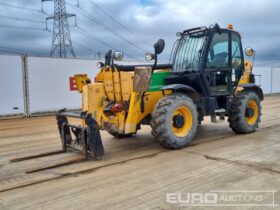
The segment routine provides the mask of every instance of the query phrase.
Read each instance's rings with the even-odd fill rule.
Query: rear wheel
[[[229,117],[228,119],[230,126],[234,132],[239,133],[251,133],[255,131],[258,127],[260,121],[261,115],[261,104],[260,100],[258,96],[255,92],[245,92],[241,94],[236,96],[233,100],[233,102],[231,108],[229,112]]]
[[[198,116],[196,106],[191,98],[183,94],[173,94],[164,97],[160,99],[155,108],[152,114],[152,119],[151,124],[152,130],[152,134],[158,142],[162,144],[164,147],[172,149],[179,149],[185,147],[193,138],[196,132],[198,124]]]

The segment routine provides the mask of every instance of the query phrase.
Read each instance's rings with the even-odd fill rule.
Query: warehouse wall
[[[262,67],[254,67],[253,71],[256,76],[256,84],[260,85],[263,90],[264,93],[267,94],[276,93],[280,93],[280,84],[279,80],[280,76],[280,68]]]
[[[264,93],[266,94],[271,93],[271,68],[269,67],[254,67],[253,71],[255,75],[256,84],[257,84],[262,88]]]
[[[32,114],[40,112],[45,112],[58,110],[66,107],[70,109],[76,109],[81,107],[81,95],[76,91],[70,91],[69,86],[69,77],[74,75],[83,73],[88,74],[92,79],[97,72],[96,65],[97,61],[91,60],[68,59],[48,58],[28,57],[27,61],[28,83],[29,105],[29,113]]]
[[[23,71],[22,60],[21,56],[0,56],[0,73],[1,71],[0,80],[0,116],[11,115],[17,115],[24,114],[24,99],[23,90],[24,92],[23,83]]]
[[[28,108],[29,106],[28,115],[30,115],[42,112],[50,112],[65,108],[72,109],[79,109],[82,104],[81,95],[76,91],[70,91],[69,78],[76,74],[87,74],[93,80],[94,77],[98,72],[97,64],[98,60],[65,59],[54,58],[50,58],[28,57],[26,66],[27,70],[28,80],[28,91],[29,101]],[[122,64],[129,63],[131,62],[123,62]]]
[[[271,79],[272,77],[271,85],[272,83],[271,87],[272,85],[271,92],[274,93],[280,93],[280,68],[272,68],[272,72]]]

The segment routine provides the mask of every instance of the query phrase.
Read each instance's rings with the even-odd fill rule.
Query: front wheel
[[[261,104],[260,100],[258,96],[255,92],[245,92],[234,97],[229,114],[228,119],[230,126],[234,132],[244,134],[253,132],[258,128],[261,116]]]
[[[193,138],[197,130],[198,122],[198,115],[196,106],[192,99],[186,95],[182,94],[172,94],[166,96],[159,100],[153,111],[151,125],[152,129],[152,133],[156,140],[160,143],[165,147],[171,149],[179,149],[185,147]]]

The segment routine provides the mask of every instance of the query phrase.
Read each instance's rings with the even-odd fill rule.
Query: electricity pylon
[[[54,1],[54,15],[46,18],[46,21],[53,19],[53,34],[52,41],[51,54],[50,54],[52,57],[57,55],[62,58],[66,58],[69,52],[73,57],[75,57],[75,53],[72,44],[69,26],[68,22],[68,18],[72,17],[76,17],[76,15],[74,14],[68,14],[66,11],[66,7],[65,0],[42,0],[42,2],[49,1]]]

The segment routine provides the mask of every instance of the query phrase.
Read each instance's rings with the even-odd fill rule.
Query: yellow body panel
[[[122,100],[121,88],[120,75],[118,71],[114,71],[113,74],[114,91],[115,99],[117,102],[121,102]]]
[[[111,68],[106,68],[103,72],[103,80],[104,88],[108,97],[108,98],[110,101],[114,101],[115,99],[114,89],[113,76],[113,72]]]
[[[124,133],[125,125],[125,112],[124,111],[120,113],[118,113],[118,125],[119,133]]]
[[[104,78],[104,73],[103,75],[104,69],[102,69],[95,77],[95,82],[102,82]]]
[[[132,93],[133,87],[133,78],[134,74],[133,72],[129,73],[131,72],[120,72],[121,86],[121,92],[123,101],[129,101],[131,93]]]
[[[106,96],[104,88],[103,83],[92,83],[94,84],[85,85],[83,88],[83,93],[82,97],[83,101],[82,106],[82,110],[91,113],[99,125],[101,125],[101,121],[103,113],[103,109],[105,105],[105,102]]]
[[[83,86],[82,97],[82,111],[88,111],[88,107],[90,106],[89,103],[89,99],[88,86],[84,85],[86,86]]]
[[[250,83],[250,76],[252,73],[252,62],[248,61],[245,61],[245,66],[243,75],[242,75],[240,80],[238,84],[240,85]],[[244,88],[239,86],[238,88],[237,86],[236,92],[241,92],[245,89]]]
[[[159,99],[163,97],[163,95],[162,91],[158,91],[154,92],[147,92],[145,93],[144,102],[144,111],[142,114],[140,105],[141,103],[141,99],[142,93],[132,92],[129,106],[129,110],[127,118],[125,124],[125,133],[132,133],[136,132],[137,125],[145,118],[148,114],[152,113],[153,110],[155,106]],[[172,92],[170,91],[165,91],[165,94],[169,94]]]
[[[76,85],[78,92],[80,92],[80,94],[83,90],[83,86],[87,84],[87,81],[91,81],[90,80],[86,74],[77,74],[79,75],[75,75],[74,77]]]
[[[83,111],[87,111],[92,114],[95,119],[100,126],[101,129],[105,129],[105,123],[113,124],[117,129],[119,133],[127,134],[130,133],[135,133],[137,129],[137,125],[149,114],[152,112],[157,102],[163,95],[162,91],[154,92],[146,92],[144,99],[144,111],[142,114],[140,106],[142,93],[133,92],[133,78],[134,74],[129,72],[124,72],[112,71],[109,68],[104,71],[104,70],[97,75],[96,80],[100,82],[87,85],[84,85],[83,90]],[[108,100],[110,101],[114,100],[115,98],[117,102],[129,101],[129,110],[126,117],[125,111],[123,111],[111,116],[106,116],[103,111],[105,107]],[[168,94],[168,91],[165,91],[165,94]]]
[[[125,120],[125,112],[119,112],[118,114],[117,112],[115,116],[112,116],[108,117],[103,114],[102,117],[103,117],[102,120],[102,124],[101,129],[105,129],[105,124],[107,123],[115,125],[115,126],[118,131],[118,133],[123,134],[124,134]]]
[[[252,74],[252,63],[248,61],[245,61],[245,67],[244,72],[239,82],[239,84],[246,84],[250,82],[250,74]]]

